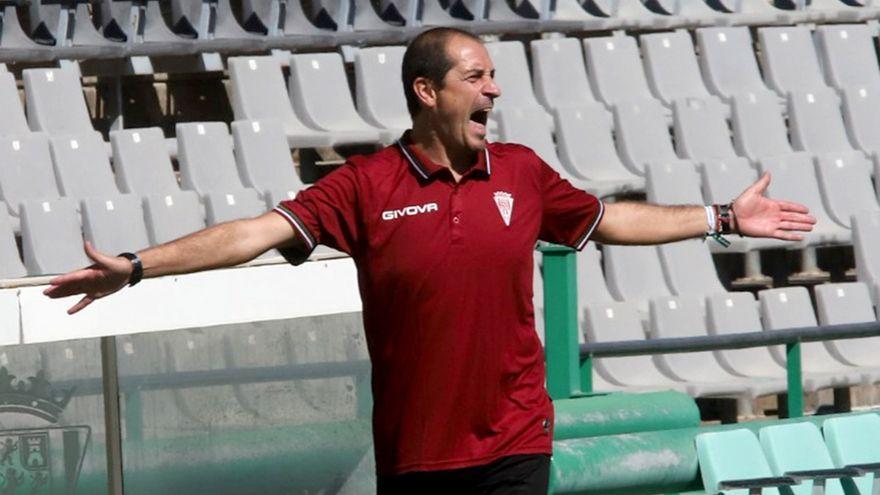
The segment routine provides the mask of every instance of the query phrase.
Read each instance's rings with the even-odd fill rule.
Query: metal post
[[[102,375],[104,408],[108,490],[109,495],[123,495],[122,445],[120,416],[118,368],[116,338],[110,336],[101,338]]]
[[[592,377],[593,373],[592,358],[593,357],[589,356],[582,360],[580,367],[581,377],[581,389],[583,393],[592,393],[593,389]]]
[[[547,366],[547,388],[552,399],[568,398],[581,393],[581,381],[579,349],[577,331],[577,307],[575,257],[572,249],[560,246],[543,246],[539,249],[543,254],[543,261],[545,337],[545,347]]]
[[[786,344],[787,390],[787,405],[788,417],[795,418],[803,416],[803,392],[802,379],[801,356],[801,342],[793,342]]]

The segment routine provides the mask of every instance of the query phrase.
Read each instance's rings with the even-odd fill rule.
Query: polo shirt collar
[[[402,154],[418,176],[423,180],[428,180],[447,168],[434,162],[428,157],[411,146],[411,131],[407,130],[403,135],[396,143]],[[479,172],[483,173],[488,177],[491,173],[491,160],[487,146],[477,157],[477,161],[474,165],[464,176],[467,176],[475,172]]]

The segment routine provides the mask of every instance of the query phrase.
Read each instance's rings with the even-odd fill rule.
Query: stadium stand
[[[779,494],[780,490],[771,487],[795,485],[795,481],[790,478],[774,477],[770,466],[754,433],[746,429],[736,429],[728,431],[704,433],[696,436],[696,447],[702,480],[707,493],[734,493],[751,492],[773,494]],[[739,481],[742,486],[730,482]]]
[[[857,275],[858,280],[868,285],[872,293],[875,304],[880,306],[880,257],[876,256],[876,251],[875,247],[880,240],[880,213],[874,212],[861,212],[854,215],[852,220],[854,252]]]
[[[742,93],[734,95],[731,99],[731,122],[734,144],[739,155],[747,157],[754,162],[763,158],[773,157],[792,154],[793,150],[788,138],[788,131],[785,121],[780,113],[776,95],[766,90]]]
[[[305,187],[296,172],[295,166],[288,148],[283,128],[279,122],[270,120],[264,121],[236,121],[231,124],[234,147],[234,153],[240,176],[245,186],[256,190],[264,196],[268,205],[272,207],[282,200],[293,199],[298,191]]]
[[[154,127],[153,128],[129,129],[111,131],[110,138],[116,182],[120,192],[143,195],[154,194],[174,194],[180,191],[161,129]]]
[[[140,198],[133,195],[119,195],[109,199],[102,199],[91,198],[83,199],[81,204],[83,232],[85,240],[89,241],[98,250],[109,253],[119,253],[136,246],[138,250],[146,248],[150,245],[144,219]]]
[[[264,44],[260,36],[246,31],[238,23],[232,11],[229,0],[171,0],[171,19],[173,31],[182,36],[193,39],[202,51],[239,51],[258,50],[263,48]]]
[[[354,62],[357,110],[366,122],[374,126],[391,130],[394,135],[402,135],[403,131],[411,127],[411,119],[407,110],[402,85],[390,84],[388,82],[401,80],[401,66],[405,48],[401,46],[363,47],[356,52]]]
[[[495,80],[498,86],[503,89],[500,97],[494,101],[494,112],[503,113],[507,110],[516,108],[528,111],[532,118],[541,115],[541,119],[546,122],[549,129],[553,130],[553,118],[538,102],[534,91],[524,48],[522,43],[516,41],[488,43],[486,47],[495,66]]]
[[[0,123],[0,136],[12,134],[21,134],[30,132],[22,105],[17,91],[15,76],[11,73],[0,70],[0,105],[4,110],[4,118]]]
[[[266,204],[255,190],[249,189],[241,189],[229,192],[211,192],[205,193],[204,198],[207,224],[210,225],[238,219],[258,216],[266,211]]]
[[[127,55],[135,57],[190,54],[195,53],[198,47],[190,40],[177,35],[171,30],[162,17],[159,0],[100,0],[96,14],[101,32],[107,39],[125,43]]]
[[[31,130],[47,132],[51,135],[78,134],[94,131],[78,74],[72,69],[25,69],[22,73],[25,91],[28,122]]]
[[[660,102],[652,99],[629,101],[613,106],[613,112],[617,147],[624,164],[635,174],[643,177],[645,168],[648,163],[679,163],[683,161],[676,155],[669,134],[664,109]]]
[[[734,149],[731,138],[726,116],[729,110],[727,106],[715,101],[689,97],[677,99],[672,103],[673,113],[673,126],[676,150],[679,155],[685,158],[700,161],[715,159],[730,160],[736,160],[740,158]]]
[[[810,152],[816,154],[848,152],[854,150],[848,138],[843,119],[840,113],[840,100],[835,91],[823,88],[805,92],[793,91],[788,93],[789,132],[792,144],[796,150]]]
[[[823,76],[815,46],[810,30],[804,26],[767,27],[758,29],[758,38],[759,58],[765,79],[770,87],[781,97],[785,97],[790,91],[805,92],[819,91],[827,87]]]
[[[874,191],[871,186],[871,164],[860,152],[847,153],[818,156],[815,161],[815,168],[822,194],[824,204],[831,219],[837,223],[848,228],[852,228],[851,221],[852,216],[864,211],[873,212],[880,211],[880,206]]]
[[[0,136],[0,194],[10,214],[17,219],[21,202],[28,200],[49,200],[59,198],[60,194],[57,185],[47,136],[41,132],[16,135]]]
[[[874,46],[874,36],[867,25],[857,24],[848,24],[844,25],[824,25],[816,28],[816,45],[821,56],[826,80],[834,87],[841,90],[854,86],[862,86],[875,87],[880,84],[880,71]]]
[[[77,212],[78,202],[65,198],[54,200],[32,201],[22,202],[20,209],[23,262],[30,276],[63,273],[79,267],[88,265],[88,260],[82,249],[83,236]]]
[[[151,245],[156,245],[170,241],[206,227],[205,218],[198,194],[193,191],[181,191],[168,194],[148,195],[143,197],[143,204],[144,220]]]
[[[647,75],[647,79],[654,94],[667,106],[671,107],[676,99],[695,98],[705,101],[719,99],[708,92],[702,77],[694,50],[693,40],[688,32],[683,29],[672,32],[668,32],[644,34],[639,37],[641,52]],[[684,2],[688,5],[702,5],[702,2]]]
[[[104,144],[99,133],[92,131],[86,133],[61,135],[50,138],[49,143],[57,182],[63,196],[77,200],[90,197],[113,197],[119,194]]]
[[[613,37],[587,38],[583,42],[588,73],[593,88],[597,97],[610,108],[622,104],[638,101],[653,100],[654,96],[650,91],[635,38],[628,36],[611,36]]]
[[[880,461],[880,455],[875,447],[880,439],[880,417],[876,414],[862,414],[848,417],[831,418],[824,421],[822,427],[824,439],[836,467],[853,467],[858,470],[861,465],[866,468],[863,475],[853,479],[859,493],[872,493],[880,487],[880,483],[876,470],[869,468]]]
[[[655,246],[638,246],[604,245],[603,250],[603,261],[604,271],[609,290],[616,300],[623,301],[638,305],[640,311],[647,315],[648,309],[648,301],[653,298],[674,295],[666,283],[661,260]]]
[[[842,112],[851,142],[860,150],[871,155],[876,162],[878,150],[880,152],[880,126],[880,106],[878,98],[880,94],[880,86],[871,86],[858,85],[845,88],[840,91],[842,103]]]
[[[584,57],[581,43],[575,38],[536,39],[530,43],[534,92],[541,104],[550,111],[557,111],[561,109],[594,105],[596,101],[591,89],[584,63]],[[508,89],[501,83],[503,93]]]
[[[792,476],[799,481],[799,485],[790,487],[795,495],[806,495],[814,493],[814,488],[828,495],[841,495],[845,493],[840,478],[847,474],[836,469],[819,428],[813,423],[804,422],[790,424],[766,426],[759,430],[759,439],[764,453],[774,475],[783,476],[800,471],[801,476]],[[814,479],[809,478],[807,471],[812,471],[818,476]]]
[[[125,50],[123,45],[105,38],[96,29],[91,19],[89,2],[84,0],[61,2],[50,0],[33,0],[29,3],[30,7],[31,34],[35,41],[41,44],[53,46],[54,55],[59,58],[87,59],[108,58],[121,56]]]
[[[769,90],[762,79],[752,47],[752,39],[747,27],[712,27],[695,30],[703,75],[710,91],[725,100],[729,100],[742,93],[761,93]]]
[[[847,283],[823,284],[815,287],[816,305],[819,325],[839,325],[844,324],[877,322],[876,316],[868,287],[864,284],[859,282]],[[825,342],[826,347],[837,360],[852,366],[871,367],[876,367],[875,357],[880,349],[880,339],[876,338],[869,339],[830,341]]]
[[[39,44],[29,37],[22,27],[16,7],[22,4],[19,0],[2,0],[0,4],[0,49],[0,59],[5,60],[11,59],[32,62],[44,62],[52,59],[54,54],[53,48]]]
[[[193,190],[202,195],[214,192],[232,192],[244,189],[234,157],[233,142],[225,122],[204,122],[178,124],[177,129],[181,186],[185,189]]]

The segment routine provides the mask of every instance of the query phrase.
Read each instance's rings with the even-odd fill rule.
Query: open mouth
[[[483,108],[485,109],[478,110],[474,112],[470,115],[470,120],[480,125],[485,126],[488,120],[489,113],[491,110],[491,108]]]

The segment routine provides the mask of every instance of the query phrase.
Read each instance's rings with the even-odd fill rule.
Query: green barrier
[[[691,397],[683,393],[670,391],[639,394],[617,393],[603,394],[573,399],[561,399],[554,401],[555,417],[554,440],[561,440],[661,430],[679,429],[698,426],[700,422],[699,410]]]
[[[745,427],[755,432],[765,426],[808,421],[821,426],[822,422],[832,417],[853,415],[863,413],[850,413],[770,421],[757,421],[744,423],[648,432],[555,441],[551,475],[550,494],[587,494],[594,495],[627,494],[632,495],[666,493],[699,489],[702,483],[698,475],[698,464],[694,441],[697,434]]]

